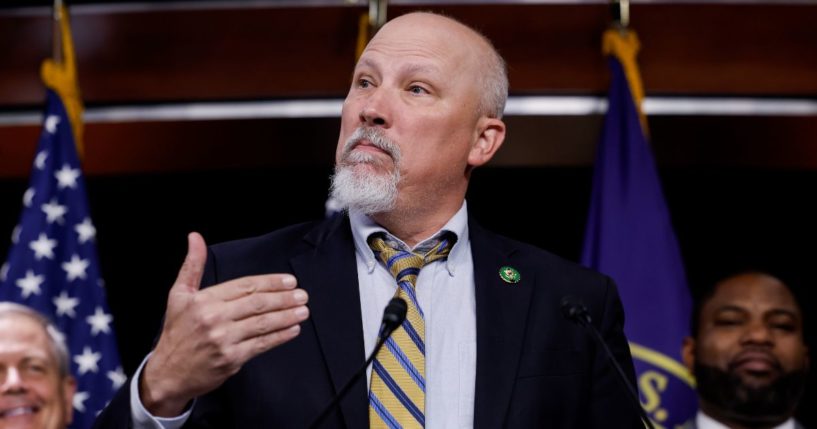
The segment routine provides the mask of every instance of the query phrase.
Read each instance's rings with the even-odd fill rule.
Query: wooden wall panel
[[[280,97],[343,96],[352,69],[358,17],[362,7],[289,7],[215,10],[159,10],[151,12],[77,13],[73,19],[82,88],[88,104],[227,99],[264,99]],[[643,46],[641,57],[642,71],[648,93],[705,94],[817,95],[817,5],[636,4],[632,9],[633,28],[639,33]],[[606,90],[607,70],[600,52],[600,37],[609,19],[606,5],[518,5],[465,5],[433,7],[482,29],[496,44],[509,62],[513,93],[602,93]],[[47,16],[0,15],[0,106],[38,105],[43,97],[37,74],[40,60],[50,54],[50,22]],[[392,6],[392,17],[412,9]]]
[[[339,118],[317,119],[159,122],[148,122],[87,124],[85,133],[86,147],[83,170],[88,175],[106,175],[274,166],[324,165],[331,166],[334,161],[334,149],[338,138]],[[23,127],[0,127],[0,177],[27,177],[33,159],[39,126]]]

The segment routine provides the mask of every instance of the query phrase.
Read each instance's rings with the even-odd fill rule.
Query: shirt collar
[[[727,426],[717,421],[703,412],[699,410],[696,416],[696,423],[698,429],[729,429]],[[773,429],[795,429],[794,418],[790,418]]]
[[[350,208],[349,217],[357,255],[365,262],[369,274],[373,271],[378,262],[373,252],[367,243],[367,238],[374,233],[386,233],[389,238],[399,242],[402,247],[409,248],[402,241],[392,235],[368,216]],[[423,247],[425,243],[437,237],[444,232],[449,232],[457,235],[457,240],[446,260],[446,268],[451,276],[455,275],[456,266],[461,265],[462,258],[466,256],[465,250],[468,245],[468,223],[467,204],[464,200],[462,206],[444,226],[428,238],[418,243],[414,249]]]

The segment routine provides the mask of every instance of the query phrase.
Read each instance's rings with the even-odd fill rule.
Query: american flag
[[[43,126],[31,172],[30,184],[23,197],[23,208],[19,223],[12,232],[12,243],[7,262],[0,269],[0,301],[11,301],[27,305],[50,317],[63,333],[69,350],[72,372],[78,381],[77,392],[73,400],[74,418],[70,428],[81,429],[90,428],[96,416],[126,379],[121,366],[112,325],[112,318],[106,302],[104,286],[100,273],[95,242],[96,231],[90,217],[83,179],[70,123],[63,103],[57,93],[49,89]]]

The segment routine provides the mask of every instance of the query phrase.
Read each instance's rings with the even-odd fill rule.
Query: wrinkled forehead
[[[24,314],[18,313],[7,313],[0,315],[0,343],[3,343],[0,352],[6,352],[23,353],[28,356],[43,358],[56,363],[57,359],[55,353],[50,345],[48,333],[43,325],[38,321]]]

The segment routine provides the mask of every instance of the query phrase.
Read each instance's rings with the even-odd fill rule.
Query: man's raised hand
[[[300,333],[300,323],[308,317],[307,292],[296,288],[296,278],[289,274],[273,274],[242,277],[199,290],[207,254],[205,241],[197,232],[188,235],[188,253],[169,294],[165,319],[159,342],[144,368],[140,382],[140,398],[146,409],[155,416],[170,417],[179,415],[190,400],[214,389],[239,370],[246,361],[263,352],[292,339]]]

